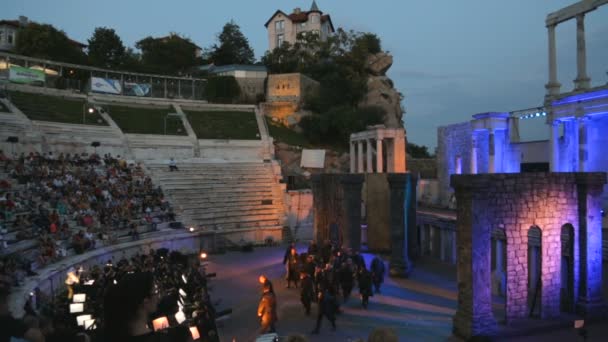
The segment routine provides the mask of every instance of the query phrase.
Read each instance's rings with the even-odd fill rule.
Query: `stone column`
[[[473,132],[472,137],[472,142],[470,166],[470,173],[472,174],[476,174],[478,173],[477,162],[477,138],[475,132]]]
[[[377,138],[376,141],[376,172],[379,173],[383,173],[383,151],[382,138]]]
[[[408,240],[407,242],[408,231],[406,215],[409,204],[407,199],[410,195],[412,184],[412,174],[389,174],[387,178],[389,183],[390,191],[390,219],[391,241],[391,255],[389,265],[389,275],[396,277],[408,277],[411,271],[411,265],[408,254]]]
[[[344,222],[343,226],[341,227],[343,239],[343,247],[355,250],[360,250],[361,244],[361,194],[364,177],[364,175],[350,174],[348,175],[343,175],[340,180],[343,188],[344,197],[343,200]]]
[[[355,142],[351,141],[350,144],[350,173],[356,173],[356,160],[357,162],[356,153],[356,147]]]
[[[552,121],[550,124],[550,137],[549,141],[550,147],[549,146],[550,158],[550,172],[560,172],[559,157],[559,121]]]
[[[457,204],[457,265],[458,307],[453,319],[453,333],[457,336],[467,339],[476,335],[492,335],[496,333],[496,321],[492,312],[491,279],[491,244],[490,223],[486,216],[478,213],[484,213],[490,208],[484,196],[478,196],[482,191],[486,191],[487,185],[479,176],[465,175],[451,175],[451,185],[455,190]]]
[[[577,312],[584,315],[588,318],[595,317],[605,317],[607,307],[602,298],[602,237],[601,196],[603,188],[607,181],[605,173],[577,173],[576,175],[579,221],[579,241],[574,241],[580,245],[579,252],[580,271],[579,278],[579,295],[576,306]]]
[[[547,90],[547,96],[559,95],[561,85],[557,79],[557,63],[556,48],[555,31],[556,25],[547,26],[548,30],[548,53],[549,59],[548,63],[549,69],[549,80],[545,87]]]
[[[495,133],[493,129],[489,129],[489,166],[488,173],[494,173],[496,172],[495,159]]]
[[[357,173],[364,173],[364,168],[363,161],[364,163],[363,154],[363,141],[358,141],[357,152]]]
[[[373,152],[371,139],[367,139],[366,142],[367,143],[366,150],[366,163],[367,173],[373,173]]]
[[[578,151],[578,162],[579,160],[578,171],[580,172],[584,172],[588,171],[587,161],[588,159],[587,142],[588,144],[588,126],[587,122],[589,117],[580,117],[578,120],[579,123],[578,128],[579,132]]]
[[[577,32],[576,36],[577,40],[577,78],[575,81],[575,90],[588,89],[590,86],[590,79],[587,75],[586,66],[586,48],[585,37],[584,18],[584,14],[579,14],[576,18],[577,28]]]

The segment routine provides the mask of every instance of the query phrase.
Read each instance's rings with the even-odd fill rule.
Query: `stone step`
[[[184,219],[185,222],[191,221],[196,222],[203,225],[217,225],[238,224],[242,227],[247,225],[254,227],[262,224],[259,222],[274,222],[271,224],[276,225],[280,224],[280,219],[277,215],[273,215],[269,214],[270,215],[242,216],[235,216],[219,218],[201,218],[185,216],[183,217],[189,219],[189,220]]]
[[[196,186],[195,185],[189,186],[184,185],[172,187],[162,187],[166,194],[172,194],[183,193],[188,195],[201,193],[220,194],[233,193],[236,195],[240,194],[259,193],[263,193],[265,192],[270,193],[274,192],[272,191],[269,186],[257,186],[253,185],[249,186],[242,185],[226,186],[204,186],[203,184]]]
[[[236,210],[243,211],[263,209],[272,208],[282,211],[282,203],[278,204],[273,201],[273,204],[267,205],[263,205],[259,202],[245,202],[233,203],[225,202],[217,204],[208,202],[204,203],[188,205],[182,208],[182,213],[187,214],[196,211],[219,212],[229,210]]]
[[[250,216],[261,215],[277,215],[281,214],[281,210],[273,207],[269,208],[260,207],[244,210],[221,210],[224,208],[206,209],[208,210],[198,209],[189,209],[189,211],[182,213],[192,218],[201,219],[211,218],[234,217]]]
[[[215,229],[219,231],[223,230],[232,229],[244,229],[259,228],[261,229],[271,227],[282,228],[280,221],[276,220],[269,220],[250,222],[227,222],[216,224],[205,221],[200,221],[192,220],[191,222],[196,226],[209,229]]]
[[[210,176],[199,175],[195,176],[183,176],[176,178],[176,176],[169,176],[157,177],[157,180],[162,182],[164,184],[179,184],[187,182],[214,181],[213,182],[221,181],[222,182],[254,182],[263,183],[274,182],[274,177],[267,175],[246,175],[238,176],[228,175],[224,175]]]
[[[240,191],[242,188],[217,188],[212,190],[210,189],[164,189],[166,194],[170,194],[174,197],[187,199],[192,198],[215,198],[219,196],[224,196],[229,198],[245,196],[251,197],[255,196],[262,197],[274,196],[274,192],[270,189],[247,189],[247,191]]]
[[[207,213],[203,211],[195,212],[184,216],[190,217],[191,219],[204,220],[218,220],[229,219],[236,222],[239,221],[245,222],[248,221],[254,221],[258,219],[264,220],[265,219],[273,219],[279,216],[280,213],[276,210],[272,209],[263,210],[263,209],[256,212],[250,213],[238,211],[228,211],[211,213]]]

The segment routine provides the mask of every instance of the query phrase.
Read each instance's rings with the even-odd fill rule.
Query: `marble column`
[[[560,91],[561,84],[557,81],[557,65],[556,46],[555,31],[556,25],[547,26],[548,30],[548,55],[549,59],[548,63],[549,69],[549,80],[545,87],[547,90],[547,96],[559,95]]]
[[[411,271],[411,265],[408,254],[408,243],[407,239],[408,233],[408,228],[413,229],[415,227],[407,227],[406,223],[407,221],[406,214],[410,205],[406,200],[410,195],[413,178],[411,174],[396,174],[392,173],[387,176],[390,189],[390,219],[391,241],[391,255],[389,263],[389,275],[396,277],[408,277]]]
[[[350,144],[350,173],[356,173],[356,159],[357,161],[356,154],[356,148],[355,143],[351,141]]]
[[[580,173],[576,174],[579,220],[579,241],[575,241],[579,246],[579,261],[580,265],[579,284],[579,295],[576,306],[576,311],[588,318],[597,317],[605,317],[607,310],[606,305],[602,298],[602,219],[601,214],[602,204],[601,195],[606,181],[606,173]]]
[[[373,152],[371,139],[367,139],[366,142],[366,165],[367,173],[373,173]]]
[[[578,152],[578,162],[579,160],[578,171],[580,172],[584,172],[588,171],[588,164],[587,166],[588,156],[587,146],[588,140],[588,130],[589,126],[587,123],[589,117],[580,117],[578,120],[579,124],[578,127],[579,131]]]
[[[552,121],[550,124],[549,153],[550,151],[550,172],[560,172],[559,157],[559,121]]]
[[[496,172],[495,159],[495,133],[493,129],[489,129],[489,166],[488,173],[494,173]]]
[[[476,174],[478,173],[477,162],[477,136],[476,138],[475,132],[473,132],[472,137],[472,146],[471,150],[470,167],[470,173],[472,174]]]
[[[343,175],[340,180],[343,188],[343,201],[344,223],[342,229],[343,242],[342,245],[346,248],[351,248],[354,250],[360,250],[361,244],[361,194],[364,177],[363,175],[353,174]]]
[[[358,141],[357,152],[357,173],[364,173],[363,145],[363,141]]]
[[[379,173],[383,173],[383,151],[382,138],[377,138],[376,141],[376,172]]]
[[[586,48],[585,35],[584,18],[584,14],[580,14],[576,16],[577,32],[576,36],[577,40],[577,77],[575,81],[575,89],[577,90],[588,89],[590,86],[590,79],[587,74],[586,65]]]

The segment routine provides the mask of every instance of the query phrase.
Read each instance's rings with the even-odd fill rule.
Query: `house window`
[[[4,34],[4,31],[2,30],[0,30],[0,43],[2,43]]]
[[[7,41],[9,44],[13,44],[13,32],[8,32],[7,37]]]
[[[280,21],[275,22],[275,30],[278,32],[283,32],[284,30],[284,21],[282,20]]]
[[[300,25],[301,28],[306,28],[306,22],[302,22]]]
[[[283,44],[284,40],[284,34],[278,34],[277,37],[277,47],[279,47]]]
[[[311,18],[311,22],[314,24],[318,23],[319,21],[319,17],[317,15],[313,15]]]

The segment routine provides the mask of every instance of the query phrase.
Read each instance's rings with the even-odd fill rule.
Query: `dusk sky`
[[[547,79],[547,31],[543,23],[547,14],[575,2],[575,0],[436,0],[317,0],[318,6],[324,12],[331,15],[334,26],[375,33],[382,39],[384,49],[394,55],[394,63],[389,73],[399,91],[404,94],[405,122],[409,141],[429,146],[432,150],[436,145],[436,130],[438,126],[470,120],[472,114],[490,111],[509,111],[542,105]],[[85,43],[97,26],[114,28],[127,46],[133,47],[134,42],[149,35],[160,36],[175,32],[185,35],[204,48],[213,44],[223,25],[232,19],[239,25],[254,49],[257,58],[261,57],[268,47],[267,34],[264,24],[278,8],[288,13],[296,6],[308,11],[313,0],[220,0],[175,0],[171,1],[149,0],[2,0],[0,7],[1,19],[16,19],[20,14],[38,22],[49,23],[66,32],[71,38]],[[594,85],[607,84],[608,78],[608,5],[586,16],[588,71]],[[574,19],[557,27],[558,71],[563,90],[571,90],[576,76],[576,28]]]

